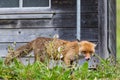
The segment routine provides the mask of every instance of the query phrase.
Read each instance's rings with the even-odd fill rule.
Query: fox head
[[[87,61],[91,59],[91,56],[93,56],[95,52],[96,43],[95,45],[94,43],[87,41],[82,41],[80,42],[79,43],[79,55],[83,55]]]

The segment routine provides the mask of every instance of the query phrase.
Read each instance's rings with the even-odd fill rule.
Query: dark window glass
[[[49,7],[49,0],[23,0],[23,7]]]
[[[15,7],[19,7],[19,0],[0,0],[0,7],[2,8]]]

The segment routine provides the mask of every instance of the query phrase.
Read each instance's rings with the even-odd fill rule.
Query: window
[[[0,0],[0,8],[32,8],[30,7],[38,8],[42,8],[40,7],[44,8],[43,7],[49,8],[51,6],[50,3],[51,5],[51,0]]]
[[[50,19],[49,18],[51,19],[53,15],[53,14],[50,10],[51,4],[51,0],[0,0],[0,20],[7,19],[31,19],[36,18],[34,19],[41,18],[46,18]]]
[[[0,8],[4,8],[13,7],[19,7],[19,0],[0,0]]]

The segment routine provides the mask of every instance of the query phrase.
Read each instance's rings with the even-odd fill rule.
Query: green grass
[[[0,59],[0,79],[9,80],[99,80],[97,79],[102,80],[119,80],[120,78],[120,64],[118,61],[116,67],[110,64],[109,62],[102,59],[100,59],[101,61],[101,65],[98,66],[96,70],[89,70],[88,68],[88,64],[86,61],[82,66],[78,67],[73,67],[69,68],[65,67],[67,68],[60,66],[56,66],[51,69],[48,68],[47,65],[40,62],[37,62],[33,64],[30,64],[26,65],[26,66],[20,63],[16,60],[15,59],[13,64],[12,62],[12,64],[8,66],[4,65],[3,60],[4,59]]]
[[[117,0],[117,57],[120,58],[120,0]]]

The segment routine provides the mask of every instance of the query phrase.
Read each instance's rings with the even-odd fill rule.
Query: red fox
[[[60,59],[62,59],[65,63],[67,65],[71,65],[71,61],[73,61],[79,57],[80,55],[84,55],[86,60],[89,60],[92,55],[93,53],[94,55],[95,49],[95,44],[91,42],[87,41],[80,41],[82,42],[74,41],[69,41],[58,39],[50,38],[40,37],[20,47],[13,52],[9,52],[7,56],[6,55],[5,64],[9,64],[14,58],[17,58],[22,57],[28,54],[32,51],[34,51],[35,62],[36,61],[38,61],[36,60],[43,62],[44,62],[46,57],[48,58],[52,58],[51,57],[55,59],[55,60]]]

